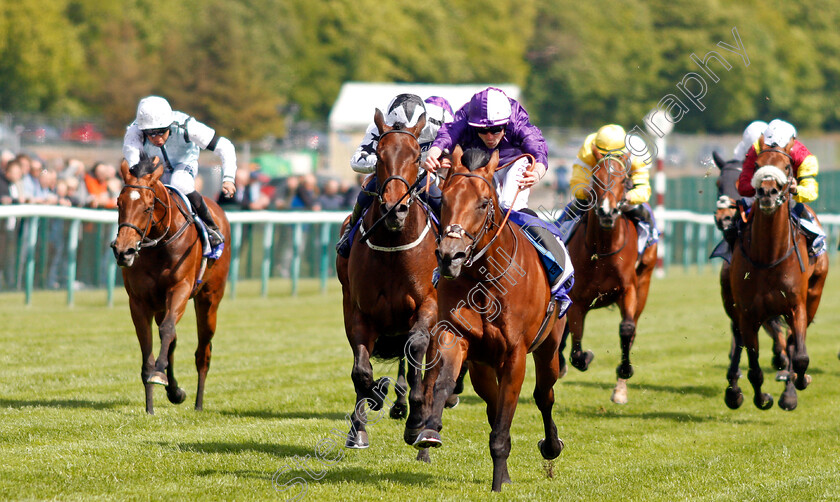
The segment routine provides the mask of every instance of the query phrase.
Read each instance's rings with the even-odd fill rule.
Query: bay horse
[[[828,258],[826,253],[814,258],[809,258],[806,239],[798,230],[790,215],[792,170],[789,146],[783,149],[766,147],[761,138],[760,143],[761,149],[756,160],[756,172],[751,183],[756,189],[756,197],[746,225],[733,251],[730,278],[736,323],[746,348],[749,365],[748,378],[754,389],[754,405],[764,411],[773,405],[772,395],[762,392],[763,374],[758,361],[758,341],[757,332],[762,323],[777,316],[782,316],[792,331],[786,342],[789,375],[778,405],[785,410],[793,410],[797,405],[797,390],[804,390],[810,382],[810,376],[805,373],[810,362],[806,347],[806,330],[816,315],[828,269]],[[738,384],[740,355],[742,346],[737,345],[727,373],[729,384],[725,393],[725,402],[732,409],[738,408],[744,399]]]
[[[337,275],[342,286],[344,327],[354,358],[351,374],[356,393],[356,401],[345,446],[349,448],[368,448],[369,442],[366,426],[367,416],[365,405],[374,411],[381,409],[387,390],[387,381],[373,379],[372,357],[387,360],[406,357],[408,361],[409,408],[418,406],[422,396],[421,387],[422,366],[429,339],[429,331],[437,319],[437,293],[433,285],[432,277],[435,266],[435,232],[428,212],[417,200],[417,190],[423,186],[419,179],[421,152],[418,137],[426,122],[425,113],[413,128],[398,124],[393,127],[388,126],[381,111],[377,109],[373,118],[380,135],[377,145],[377,190],[374,201],[364,216],[348,258],[338,256],[336,260]],[[401,396],[398,382],[398,402],[390,408],[392,418],[404,418],[404,389]],[[427,451],[417,459],[427,460]],[[405,365],[400,361],[400,378]]]
[[[170,192],[160,180],[165,165],[156,157],[151,159],[143,155],[137,165],[130,167],[125,159],[121,164],[121,172],[125,184],[118,198],[118,233],[111,245],[118,264],[121,268],[125,287],[128,294],[131,316],[142,353],[141,379],[145,387],[146,412],[154,415],[153,396],[155,384],[165,386],[169,401],[178,405],[186,399],[186,392],[178,386],[174,373],[174,352],[177,342],[176,325],[183,315],[190,298],[194,300],[199,344],[194,356],[198,376],[195,409],[202,410],[205,382],[210,363],[213,337],[216,329],[217,311],[223,296],[230,263],[230,250],[227,245],[218,259],[205,260],[202,255],[202,243],[187,205],[180,197]],[[230,242],[230,226],[223,210],[212,200],[205,198],[205,202],[212,213],[226,242]],[[156,360],[153,353],[152,319],[156,322],[161,340],[159,354]]]
[[[737,232],[736,226],[740,216],[735,202],[740,198],[737,188],[738,179],[742,170],[742,162],[736,159],[725,161],[717,152],[713,152],[713,161],[720,171],[720,175],[716,181],[717,193],[716,211],[714,215],[715,224],[725,235],[729,232]],[[772,365],[777,371],[776,380],[782,381],[787,378],[788,357],[785,350],[786,340],[790,333],[787,329],[782,318],[777,316],[764,322],[762,326],[764,330],[773,340],[773,352]],[[724,309],[731,322],[732,341],[729,355],[730,361],[738,346],[743,346],[742,338],[736,323],[737,313],[735,312],[730,283],[730,262],[724,258],[719,276],[721,288],[721,296]]]
[[[533,395],[542,416],[545,435],[537,444],[544,459],[555,459],[564,447],[551,415],[554,399],[553,387],[559,376],[558,348],[565,324],[565,317],[559,319],[554,309],[547,315],[548,306],[555,302],[539,256],[520,228],[507,220],[500,206],[494,185],[494,176],[499,160],[498,149],[490,156],[481,150],[471,149],[463,153],[459,145],[453,153],[451,170],[442,188],[441,233],[437,251],[441,280],[438,286],[438,323],[435,327],[426,357],[428,367],[422,383],[426,394],[421,414],[409,416],[405,431],[416,434],[415,448],[441,447],[442,413],[447,399],[453,391],[462,363],[466,361],[475,392],[487,403],[486,412],[490,427],[489,448],[493,463],[492,491],[501,491],[502,484],[510,482],[507,463],[511,447],[510,428],[525,374],[527,353],[533,352],[536,369],[536,385]]]
[[[591,351],[582,351],[585,317],[590,310],[617,304],[621,315],[619,330],[621,361],[616,369],[617,379],[610,401],[624,405],[628,401],[626,380],[633,376],[634,370],[630,360],[630,352],[634,342],[638,320],[645,306],[657,254],[657,244],[651,245],[639,255],[637,229],[622,210],[628,177],[629,164],[626,156],[603,155],[593,169],[591,181],[588,187],[590,205],[583,217],[580,228],[569,239],[568,248],[576,273],[576,280],[570,294],[572,301],[568,314],[568,328],[572,338],[570,357],[571,365],[585,372],[595,355]],[[563,365],[562,350],[566,341],[565,335],[560,357]]]

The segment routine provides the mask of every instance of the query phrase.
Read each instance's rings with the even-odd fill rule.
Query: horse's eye
[[[491,201],[490,198],[485,197],[485,198],[482,199],[479,205],[479,209],[484,210],[482,209],[486,209],[489,205]]]

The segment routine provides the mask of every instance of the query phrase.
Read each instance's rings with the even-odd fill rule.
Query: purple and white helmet
[[[475,127],[489,127],[507,124],[510,119],[512,111],[510,100],[502,90],[492,87],[488,88],[475,94],[471,99],[468,105],[468,110],[467,117],[469,125]]]
[[[385,120],[386,124],[391,127],[398,123],[408,127],[412,127],[417,124],[419,119],[426,111],[423,100],[417,95],[404,93],[406,94],[400,94],[393,98],[387,109]]]
[[[439,127],[444,123],[448,123],[454,121],[454,115],[450,103],[445,98],[438,96],[431,96],[425,99],[425,106],[427,114],[427,119]]]

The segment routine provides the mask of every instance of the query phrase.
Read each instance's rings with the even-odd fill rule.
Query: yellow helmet
[[[625,141],[626,133],[623,127],[615,124],[610,124],[602,127],[597,132],[595,140],[595,146],[603,153],[623,153],[625,146]]]

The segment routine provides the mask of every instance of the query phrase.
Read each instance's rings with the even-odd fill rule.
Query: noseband
[[[488,205],[487,209],[481,229],[477,235],[473,235],[467,231],[459,224],[452,224],[447,226],[441,233],[438,239],[438,243],[444,236],[461,239],[465,235],[471,239],[471,243],[467,249],[467,260],[464,264],[465,267],[469,267],[478,259],[485,254],[496,239],[500,233],[496,233],[489,243],[477,253],[474,252],[479,242],[494,225],[495,223],[493,219],[494,211],[494,206],[492,198]],[[450,179],[459,176],[479,179],[487,184],[491,191],[495,190],[491,183],[482,176],[472,173],[459,173],[450,173]]]
[[[118,223],[118,233],[121,228],[126,227],[130,228],[138,232],[141,237],[137,247],[138,252],[141,248],[153,247],[157,245],[163,237],[156,239],[149,239],[147,236],[152,227],[155,226],[163,221],[163,217],[157,221],[153,221],[154,211],[156,206],[159,202],[166,210],[167,216],[169,213],[170,206],[157,196],[155,189],[151,186],[127,184],[122,188],[122,192],[129,188],[151,190],[153,194],[154,200],[152,205],[146,208],[143,212],[148,214],[148,219],[144,230],[131,223],[125,222]],[[115,240],[111,245],[115,247]]]

